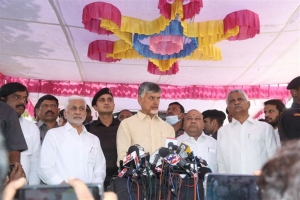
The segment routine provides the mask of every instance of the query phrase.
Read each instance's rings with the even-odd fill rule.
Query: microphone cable
[[[128,196],[130,200],[132,200],[131,193],[131,188],[130,190],[131,187],[129,185],[130,178],[128,175],[127,182],[127,186]]]
[[[196,170],[195,168],[195,170],[197,174],[196,181],[196,186],[195,191],[196,189],[197,193],[198,200],[200,200],[199,192],[198,188],[199,188],[198,184],[199,178],[198,171],[198,167],[197,162],[195,156],[194,157],[194,161]],[[194,177],[194,182],[195,180],[195,175]],[[195,192],[194,193],[195,195]]]
[[[159,191],[158,196],[159,194],[158,199],[159,200],[161,200],[161,192],[162,178],[162,173],[164,169],[164,165],[165,161],[163,158],[162,165],[162,169],[160,174],[160,178]]]

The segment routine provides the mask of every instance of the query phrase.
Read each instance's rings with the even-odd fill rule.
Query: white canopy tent
[[[93,41],[101,39],[114,41],[118,39],[115,35],[99,35],[84,29],[82,22],[82,11],[85,5],[94,2],[90,0],[0,0],[0,73],[5,77],[58,81],[87,82],[93,82],[105,84],[139,84],[145,81],[151,81],[162,85],[181,86],[244,86],[286,84],[295,77],[300,75],[300,5],[299,0],[262,0],[258,1],[248,0],[203,0],[203,9],[193,18],[192,22],[199,22],[224,19],[226,15],[237,10],[248,9],[258,14],[260,21],[260,33],[253,38],[239,41],[233,41],[223,40],[215,45],[221,49],[222,55],[222,61],[207,61],[179,60],[179,72],[174,75],[154,75],[147,72],[147,59],[124,59],[118,62],[108,63],[90,60],[87,56],[88,45]],[[151,21],[161,16],[157,7],[158,0],[103,0],[118,8],[123,16],[128,16]],[[161,99],[160,110],[166,110],[169,102],[176,101],[182,103],[187,110],[194,108],[203,111],[207,109],[218,109],[224,111],[226,106],[224,99]],[[138,111],[139,107],[136,98],[129,98],[115,97],[116,110],[127,108]],[[262,109],[265,99],[251,100],[251,108],[250,113],[253,117]],[[33,92],[29,95],[33,105],[42,94]],[[58,96],[62,107],[66,95]],[[87,103],[91,103],[91,97],[86,97]]]

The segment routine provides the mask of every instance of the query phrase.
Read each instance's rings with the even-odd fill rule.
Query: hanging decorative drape
[[[37,93],[42,93],[63,96],[78,95],[92,97],[101,89],[105,87],[109,87],[115,97],[126,98],[137,98],[139,84],[104,83],[79,82],[65,81],[54,81],[30,79],[25,79],[6,76],[0,74],[0,85],[10,82],[19,82],[25,85],[30,92]],[[229,91],[233,89],[241,89],[245,91],[250,99],[262,99],[277,98],[282,99],[290,97],[290,92],[286,88],[286,86],[278,85],[261,85],[249,86],[245,85],[233,86],[182,86],[164,85],[160,85],[162,89],[161,99],[188,99],[211,100],[224,100]]]
[[[90,43],[88,50],[88,57],[93,60],[97,60],[103,62],[115,62],[124,59],[134,59],[147,58],[149,61],[148,68],[148,72],[157,75],[170,75],[175,74],[179,71],[178,60],[182,59],[201,60],[210,60],[217,61],[222,59],[221,52],[219,48],[213,45],[223,40],[244,40],[253,37],[260,32],[260,24],[258,15],[250,10],[242,10],[233,12],[229,14],[222,20],[218,20],[203,22],[193,22],[189,23],[185,20],[192,18],[199,13],[203,5],[202,0],[159,0],[158,5],[161,16],[151,21],[146,21],[126,16],[122,16],[118,8],[111,4],[103,2],[96,2],[86,5],[83,10],[82,21],[84,28],[92,32],[100,34],[113,34],[121,39],[117,41],[103,41],[98,40]]]

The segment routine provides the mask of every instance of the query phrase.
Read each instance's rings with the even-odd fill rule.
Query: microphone
[[[127,157],[126,155],[124,159],[123,160],[123,166],[129,168],[132,166],[134,168],[136,168],[138,166],[139,162],[139,148],[137,146],[133,145],[134,146],[130,146],[127,152]]]

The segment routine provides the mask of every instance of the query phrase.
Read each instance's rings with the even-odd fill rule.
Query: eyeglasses
[[[28,98],[26,95],[25,97],[18,95],[14,94],[16,95],[12,95],[12,98],[16,101],[20,101],[21,100],[26,102],[27,104]]]

